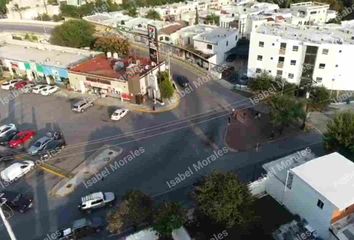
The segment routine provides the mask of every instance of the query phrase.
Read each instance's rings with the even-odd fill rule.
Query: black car
[[[52,137],[52,140],[46,144],[46,145],[39,153],[41,159],[46,159],[51,157],[55,155],[62,149],[65,147],[66,143],[63,136],[60,132],[56,132],[52,133],[47,133],[49,134],[47,135]]]
[[[0,146],[0,162],[2,162],[14,160],[14,156],[15,154],[13,150],[2,146]]]
[[[184,88],[188,87],[189,85],[189,80],[184,76],[178,75],[177,77],[176,75],[176,80],[179,85]]]
[[[98,217],[95,217],[91,218],[82,218],[77,220],[73,222],[72,228],[70,228],[64,229],[59,231],[59,240],[65,240],[80,239],[101,231],[104,229],[105,225],[103,218]]]
[[[0,138],[0,145],[6,146],[7,144],[8,146],[9,141],[13,139],[12,138],[19,132],[15,130],[10,130],[12,131],[8,131],[5,135]]]
[[[23,213],[30,209],[32,206],[33,202],[32,198],[26,197],[23,194],[15,192],[9,191],[4,191],[0,193],[0,197],[2,203],[3,202],[5,201],[5,204],[12,209],[21,213]]]

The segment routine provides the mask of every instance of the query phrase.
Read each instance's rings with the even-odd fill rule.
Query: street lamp
[[[0,216],[2,220],[4,223],[6,229],[9,235],[11,240],[16,240],[16,237],[11,227],[11,226],[7,220],[4,214],[2,208],[2,204],[3,206],[6,202],[6,200],[2,198],[0,198]]]

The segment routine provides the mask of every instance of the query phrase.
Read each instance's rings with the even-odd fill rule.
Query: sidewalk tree
[[[93,35],[95,32],[95,27],[87,21],[83,20],[70,20],[65,22],[61,25],[57,26],[54,28],[50,39],[50,43],[57,45],[77,48],[86,47],[91,47],[95,39]]]
[[[269,102],[270,110],[270,114],[271,120],[274,126],[279,128],[280,134],[282,133],[284,128],[289,126],[292,124],[298,123],[299,121],[304,119],[306,115],[304,108],[304,102],[298,101],[295,97],[283,95],[277,95],[273,96]]]
[[[99,51],[117,53],[121,56],[127,56],[129,53],[129,46],[130,48],[129,42],[125,39],[113,36],[104,36],[102,37],[98,37],[95,42],[94,44],[94,48]]]
[[[164,99],[168,99],[172,97],[174,93],[174,88],[168,72],[166,71],[162,72],[161,71],[158,75],[159,89],[160,87],[161,97]]]
[[[248,86],[252,91],[256,92],[268,90],[272,88],[274,82],[274,78],[265,72],[263,72],[255,77],[255,78],[249,81]]]
[[[331,99],[330,98],[330,91],[326,88],[322,86],[317,86],[312,88],[310,93],[309,106],[312,110],[320,111],[323,111],[330,103]]]
[[[153,219],[154,219],[152,227],[158,233],[161,238],[167,238],[171,236],[173,230],[178,229],[183,226],[186,222],[187,221],[187,217],[186,210],[181,207],[180,204],[174,203],[164,203],[156,209]]]
[[[327,150],[332,151],[337,151],[350,158],[354,161],[354,111],[348,111],[346,112],[342,112],[337,114],[332,121],[327,124],[327,130],[324,136],[324,145]]]
[[[118,233],[125,229],[125,228],[133,226],[135,228],[140,224],[144,222],[150,222],[151,220],[153,203],[150,197],[139,191],[130,191],[123,196],[122,201],[118,209],[113,212],[109,213],[107,217],[108,225],[108,230],[113,233]]]
[[[155,10],[151,9],[152,10],[149,10],[145,16],[147,18],[155,20],[161,20],[161,17],[159,13]]]
[[[254,198],[251,194],[247,186],[240,182],[236,175],[231,172],[225,173],[214,172],[203,180],[200,185],[195,188],[194,195],[197,206],[197,210],[210,219],[220,224],[223,224],[227,227],[239,226],[240,227],[246,227],[256,219],[254,211]]]

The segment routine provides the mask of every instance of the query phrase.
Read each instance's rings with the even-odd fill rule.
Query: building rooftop
[[[103,55],[101,55],[87,61],[79,64],[75,66],[70,69],[71,72],[91,74],[103,77],[112,78],[119,80],[128,80],[128,78],[142,75],[152,68],[150,59],[146,58],[135,58],[131,57],[124,59],[120,59],[108,58]]]
[[[311,2],[302,2],[290,4],[290,9],[303,10],[310,9],[321,8],[325,7],[329,8],[330,5],[325,3],[317,2],[313,2],[309,1]]]
[[[13,60],[27,62],[31,62],[39,64],[61,68],[67,68],[78,63],[97,55],[97,52],[85,51],[77,49],[71,49],[63,47],[56,46],[54,47],[50,45],[42,44],[33,44],[29,42],[22,42],[21,45],[14,44],[10,43],[5,43],[2,45],[0,45],[0,58],[10,59]]]
[[[236,33],[238,31],[231,29],[229,29],[218,27],[208,31],[204,32],[199,34],[194,37],[194,40],[196,40],[208,42],[215,44],[229,36]]]
[[[322,26],[296,26],[288,24],[278,24],[275,23],[271,24],[264,24],[258,27],[256,31],[258,33],[275,36],[278,36],[285,39],[290,39],[305,42],[317,44],[327,43],[334,44],[354,44],[354,29],[337,28]]]
[[[291,171],[338,208],[338,210],[343,210],[354,203],[354,196],[352,191],[354,184],[354,164],[348,159],[336,152],[335,152],[305,163],[292,169]]]
[[[159,33],[170,35],[170,34],[174,33],[179,30],[185,27],[186,27],[186,23],[184,21],[181,21],[177,22],[173,24],[168,26],[161,29]]]
[[[289,170],[295,167],[303,164],[315,158],[315,154],[308,150],[311,150],[309,149],[305,149],[296,152],[287,156],[283,157],[268,163],[264,164],[263,167],[266,171],[268,175],[270,174],[274,176],[280,181],[284,184],[285,184],[288,170]]]

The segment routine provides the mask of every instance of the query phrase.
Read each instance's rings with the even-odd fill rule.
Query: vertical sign
[[[147,29],[148,27],[148,32],[149,50],[150,60],[157,65],[158,63],[158,43],[157,38],[158,40],[157,31],[157,30],[155,26],[148,24]]]

